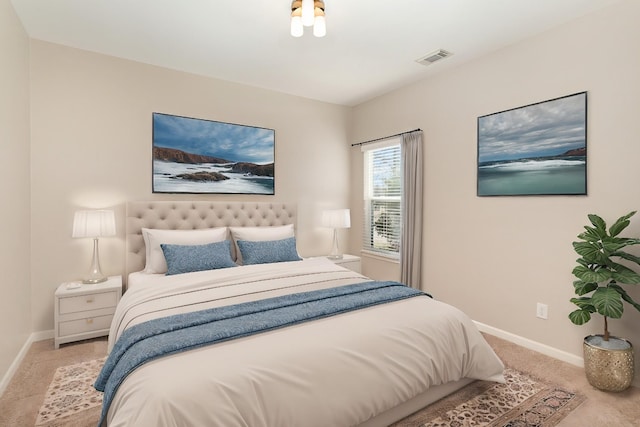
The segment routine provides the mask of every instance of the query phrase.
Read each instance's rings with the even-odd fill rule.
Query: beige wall
[[[319,211],[323,208],[347,207],[350,196],[347,183],[349,165],[347,127],[350,112],[347,108],[156,67],[38,41],[31,41],[32,181],[32,265],[32,327],[34,331],[51,330],[53,326],[53,292],[59,283],[80,278],[90,267],[91,241],[70,238],[73,213],[78,208],[110,207],[116,209],[118,237],[100,241],[102,271],[107,274],[121,274],[124,269],[124,203],[129,200],[172,199],[241,200],[294,202],[298,204],[298,247],[303,256],[327,254],[331,245],[331,230],[319,227]],[[152,111],[276,129],[276,196],[187,195],[155,195],[151,193],[151,123]]]
[[[457,68],[447,73],[404,88],[355,108],[352,128],[353,140],[360,141],[418,128],[424,129],[425,190],[423,260],[423,285],[437,298],[461,308],[475,320],[531,340],[580,356],[583,336],[600,332],[603,324],[601,317],[582,327],[574,326],[566,317],[573,307],[569,300],[573,295],[571,271],[576,257],[570,244],[586,223],[588,213],[599,213],[610,222],[632,210],[640,209],[640,42],[640,1],[630,0]],[[476,197],[476,121],[479,116],[586,90],[588,94],[588,197]],[[610,321],[610,330],[640,346],[640,314],[627,305],[624,319]],[[353,207],[360,205],[362,175],[361,154],[353,149],[352,155]],[[536,301],[549,304],[549,320],[535,318]],[[640,237],[640,218],[638,214],[628,232]],[[640,288],[630,292],[640,301]],[[352,233],[352,248],[357,246],[357,237]]]
[[[31,332],[30,279],[30,188],[29,137],[29,61],[28,38],[8,0],[0,0],[0,50],[2,54],[0,64],[0,135],[0,194],[2,194],[4,209],[0,210],[0,233],[2,240],[0,247],[0,293],[0,333],[2,343],[0,347],[0,379],[9,368]]]

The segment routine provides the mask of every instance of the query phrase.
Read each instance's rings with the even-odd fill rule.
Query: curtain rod
[[[413,130],[404,132],[389,136],[366,141],[358,143],[351,144],[352,147],[364,145],[375,142],[395,137],[400,136],[422,130],[419,128]]]

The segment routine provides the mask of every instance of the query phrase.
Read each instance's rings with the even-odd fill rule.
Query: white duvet
[[[456,308],[431,298],[419,296],[164,357],[145,364],[129,375],[119,388],[110,407],[106,421],[108,426],[247,426],[254,427],[293,426],[318,427],[358,425],[424,392],[430,387],[466,378],[502,381],[503,365],[469,318]],[[127,291],[121,300],[115,314],[109,338],[109,350],[124,329],[146,320],[190,310],[197,310],[291,293],[363,282],[369,279],[321,258],[296,262],[248,266],[170,276],[151,276],[146,280],[138,278],[136,286]]]

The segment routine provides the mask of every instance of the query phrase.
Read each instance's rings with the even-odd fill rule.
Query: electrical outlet
[[[546,304],[541,303],[537,303],[536,312],[536,317],[543,319],[548,319],[548,305]]]

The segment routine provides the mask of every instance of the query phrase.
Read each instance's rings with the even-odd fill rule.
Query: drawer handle
[[[87,320],[86,318],[86,323],[88,324],[92,324],[93,322],[93,318],[88,318]]]
[[[87,298],[86,302],[88,303],[92,303],[94,302],[94,298]]]

